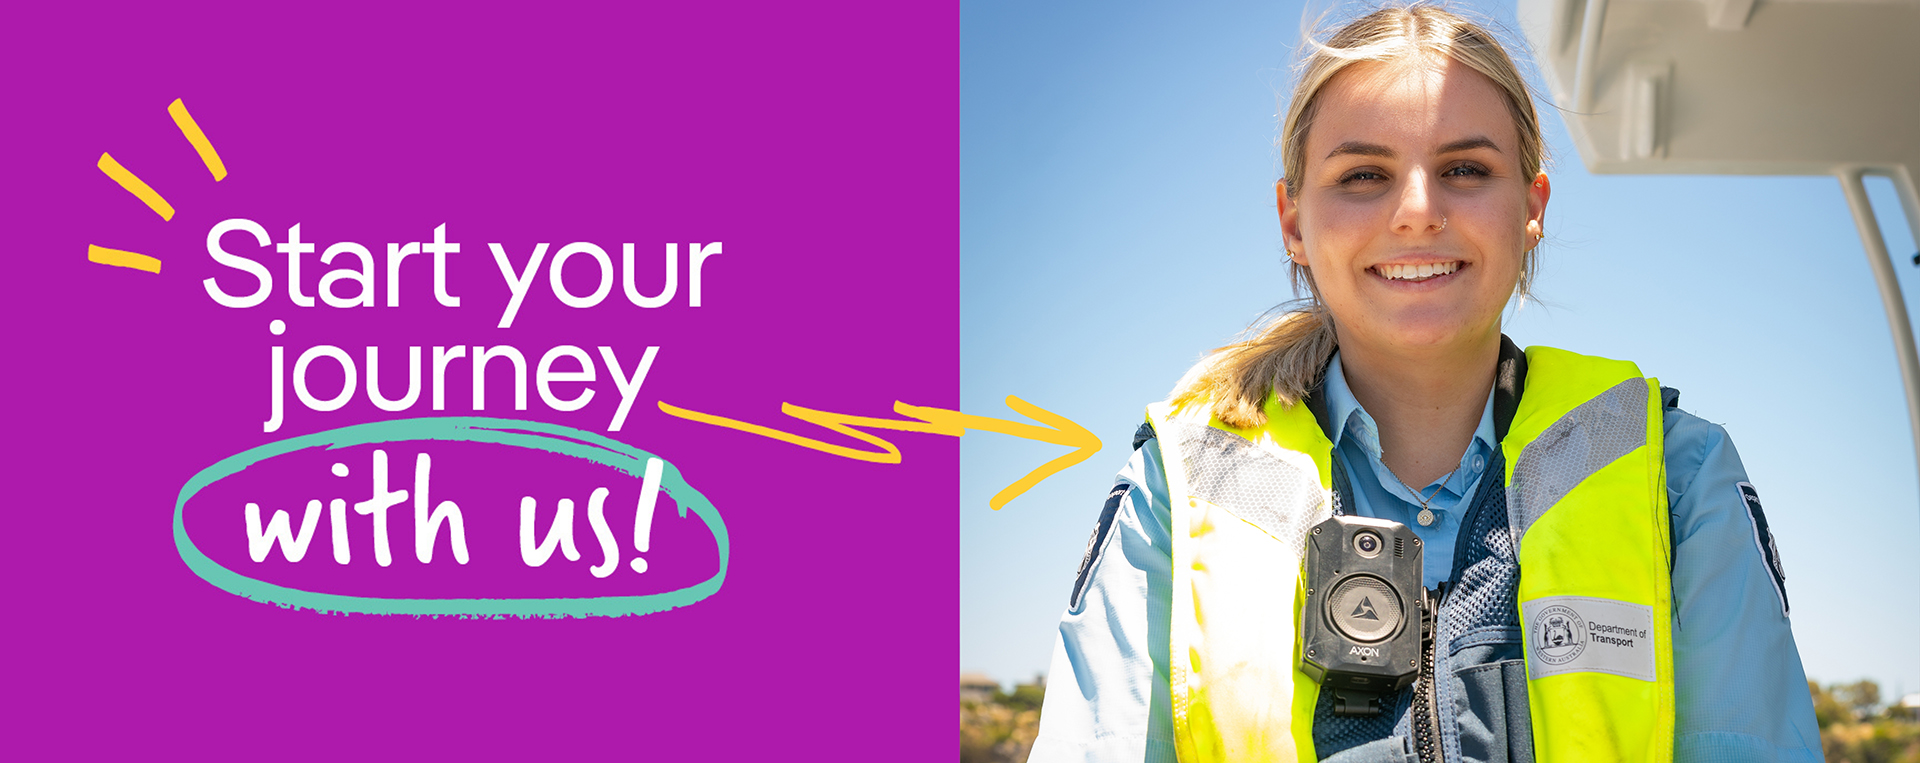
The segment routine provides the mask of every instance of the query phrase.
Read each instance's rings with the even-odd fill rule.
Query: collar
[[[1382,457],[1377,424],[1353,394],[1345,379],[1340,354],[1336,351],[1329,362],[1323,377],[1323,389],[1329,425],[1328,435],[1335,448],[1341,447],[1349,437],[1365,452],[1377,459]],[[1500,388],[1498,384],[1490,392],[1473,437],[1490,451],[1496,449],[1498,444],[1495,422],[1495,396]]]

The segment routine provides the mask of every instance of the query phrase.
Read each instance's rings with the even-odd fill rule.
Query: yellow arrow
[[[1099,438],[1075,422],[1010,395],[1005,402],[1015,411],[1050,426],[1039,426],[932,407],[915,406],[896,401],[894,411],[910,418],[905,420],[864,417],[811,409],[783,402],[781,412],[875,446],[880,450],[868,450],[830,443],[760,425],[685,409],[659,401],[658,406],[663,412],[676,417],[759,435],[843,457],[878,463],[901,463],[902,457],[898,447],[881,437],[854,427],[962,436],[967,430],[990,431],[1069,447],[1075,450],[1045,463],[992,497],[989,504],[995,511],[1053,474],[1086,460],[1103,447]]]

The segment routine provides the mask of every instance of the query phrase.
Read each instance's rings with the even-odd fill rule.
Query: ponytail
[[[1231,426],[1244,429],[1263,426],[1267,421],[1264,405],[1270,393],[1289,406],[1303,400],[1319,382],[1319,377],[1337,346],[1331,313],[1316,299],[1303,308],[1290,310],[1263,328],[1253,338],[1217,348],[1178,383],[1170,398],[1175,406],[1202,399],[1209,400],[1213,415]]]

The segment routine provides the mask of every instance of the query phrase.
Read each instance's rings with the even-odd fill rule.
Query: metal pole
[[[1886,311],[1901,373],[1916,453],[1916,468],[1920,470],[1920,353],[1916,352],[1913,330],[1899,285],[1894,267],[1865,189],[1863,179],[1867,171],[1861,167],[1839,169],[1838,174],[1860,235]]]
[[[1901,165],[1886,173],[1895,187],[1903,208],[1916,247],[1920,247],[1920,189],[1917,189],[1912,174],[1913,167]]]

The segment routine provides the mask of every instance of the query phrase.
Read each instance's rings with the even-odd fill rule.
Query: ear
[[[1526,226],[1527,232],[1532,240],[1529,247],[1539,242],[1544,236],[1544,215],[1551,193],[1551,186],[1548,176],[1543,172],[1537,174],[1528,189],[1528,216]]]
[[[1290,259],[1295,263],[1305,267],[1309,264],[1304,254],[1304,241],[1300,234],[1298,222],[1298,205],[1287,197],[1285,178],[1275,184],[1277,210],[1283,233],[1283,242]]]

